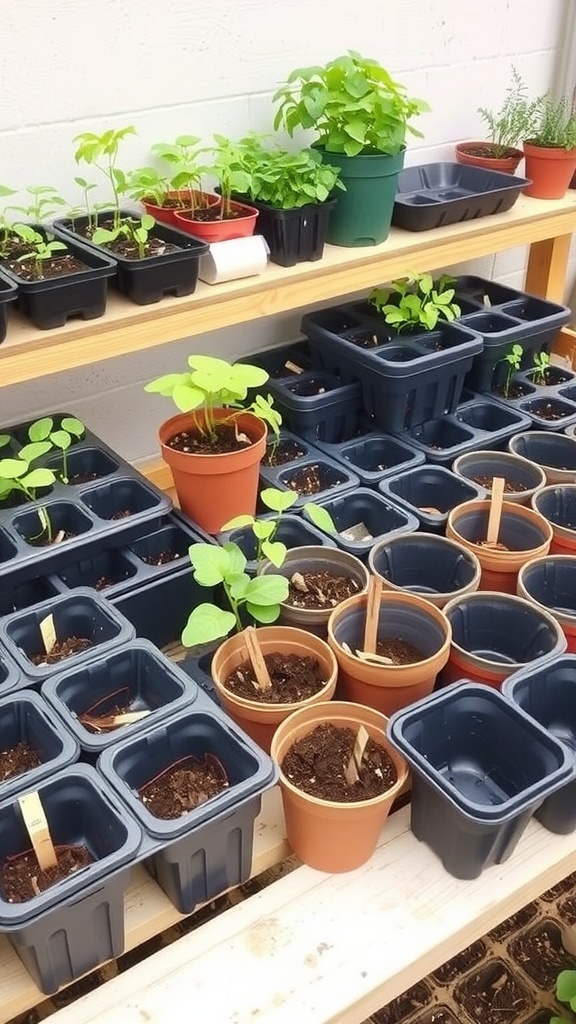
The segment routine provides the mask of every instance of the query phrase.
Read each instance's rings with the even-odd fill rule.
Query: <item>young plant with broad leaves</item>
[[[189,555],[194,571],[194,579],[201,586],[209,588],[222,586],[228,608],[223,609],[212,603],[200,603],[191,613],[182,634],[183,646],[191,647],[225,638],[232,630],[241,631],[244,627],[243,616],[257,623],[270,624],[279,617],[281,603],[287,599],[289,590],[288,580],[280,575],[273,574],[251,578],[245,571],[247,559],[237,544],[230,542],[222,546],[198,543],[189,547]]]
[[[126,192],[127,176],[117,165],[120,144],[127,136],[136,134],[135,128],[131,126],[126,126],[116,130],[110,129],[99,135],[89,132],[82,133],[75,137],[74,142],[78,144],[74,155],[77,163],[85,163],[96,167],[104,176],[112,194],[113,204],[113,227],[117,228],[120,224],[120,196]]]
[[[57,448],[62,454],[62,463],[59,472],[59,478],[63,483],[68,484],[69,480],[67,454],[70,447],[84,436],[85,426],[80,420],[74,417],[63,417],[59,426],[55,428],[53,417],[44,417],[31,424],[28,431],[29,440],[35,445],[36,458],[47,455],[51,451]]]
[[[234,142],[222,135],[214,134],[215,144],[211,151],[214,155],[214,162],[208,171],[218,179],[221,194],[220,213],[221,219],[225,219],[231,215],[232,194],[246,194],[250,187],[251,177],[247,154],[243,144]]]
[[[157,191],[157,197],[163,199],[158,205],[164,205],[167,192],[176,193],[180,208],[189,209],[204,209],[208,205],[202,189],[202,179],[209,169],[204,156],[206,149],[199,146],[200,141],[199,137],[188,135],[180,135],[171,143],[158,142],[152,145],[152,151],[163,161],[169,165],[171,173],[158,179],[166,183],[166,189]]]
[[[336,189],[346,189],[339,179],[340,169],[323,162],[319,153],[311,148],[295,153],[268,145],[262,135],[252,133],[239,141],[237,148],[243,171],[249,178],[249,183],[245,191],[245,199],[266,203],[277,209],[295,209],[305,205],[325,202]]]
[[[368,300],[384,318],[385,322],[399,332],[413,330],[433,331],[441,321],[453,322],[461,313],[461,308],[455,301],[454,278],[443,274],[436,282],[430,274],[413,274],[407,278],[393,281],[388,288],[374,288]]]
[[[51,218],[61,208],[67,206],[64,198],[60,196],[54,187],[46,185],[38,186],[29,186],[25,190],[30,197],[30,202],[28,206],[15,206],[8,209],[23,215],[35,224],[39,224]]]
[[[534,353],[533,361],[533,365],[528,373],[532,376],[533,383],[539,386],[546,386],[547,374],[551,364],[549,355],[544,351]]]
[[[566,1004],[572,1012],[569,1017],[553,1015],[550,1019],[550,1024],[575,1024],[576,1020],[576,970],[564,970],[559,973],[556,983],[556,996],[559,1002]]]
[[[9,434],[1,434],[0,439],[0,503],[14,497],[19,497],[25,501],[32,501],[36,499],[39,491],[52,486],[56,480],[56,476],[52,470],[42,467],[35,467],[34,463],[46,453],[45,445],[32,442],[22,447],[14,457],[8,456],[2,458],[2,450],[8,449],[12,440]]]
[[[520,370],[524,350],[522,345],[515,343],[507,354],[499,361],[506,364],[506,376],[503,388],[504,395],[508,398],[510,390],[512,375]]]
[[[193,355],[187,360],[191,370],[176,374],[167,374],[145,385],[145,391],[159,394],[172,399],[178,409],[183,412],[191,412],[194,426],[198,433],[214,441],[217,436],[217,422],[214,414],[216,409],[230,409],[230,417],[225,421],[233,424],[239,411],[248,411],[264,421],[278,435],[282,417],[274,407],[271,396],[257,395],[249,405],[245,404],[249,390],[262,387],[270,376],[262,368],[243,363],[230,364],[223,359],[201,355]],[[202,409],[202,417],[196,414]]]
[[[275,488],[266,488],[259,493],[260,501],[268,508],[277,514],[274,518],[260,519],[247,514],[238,516],[228,522],[221,528],[224,532],[250,526],[256,542],[256,561],[266,558],[277,568],[281,567],[288,552],[284,543],[275,539],[283,514],[292,507],[299,498],[296,493]],[[326,509],[308,502],[304,508],[313,523],[327,532],[336,532],[332,518]]]
[[[147,213],[138,218],[134,217],[121,218],[120,222],[111,228],[97,227],[92,234],[92,241],[96,244],[106,247],[117,240],[125,238],[130,246],[136,250],[138,259],[146,258],[150,233],[156,223],[153,217]]]
[[[44,264],[49,261],[58,258],[58,254],[67,252],[68,248],[65,243],[46,234],[41,233],[28,225],[15,224],[11,233],[16,237],[27,247],[27,251],[17,257],[17,262],[31,264],[31,276],[38,281],[44,277]]]

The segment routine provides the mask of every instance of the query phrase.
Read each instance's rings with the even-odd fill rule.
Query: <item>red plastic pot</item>
[[[524,189],[524,194],[532,197],[544,199],[562,199],[568,189],[571,180],[576,170],[576,149],[568,150],[559,148],[538,146],[528,141],[523,144],[526,163],[526,177],[531,179],[531,184]]]
[[[181,222],[176,219],[177,214],[201,205],[205,207],[211,207],[217,205],[219,199],[216,195],[195,190],[183,190],[179,191],[170,191],[166,194],[168,199],[180,199],[184,205],[180,208],[172,207],[163,207],[142,199],[142,204],[147,212],[157,221],[169,224],[182,230]]]
[[[472,141],[460,143],[455,146],[456,161],[461,164],[475,166],[510,174],[514,174],[524,155],[520,150],[510,147],[510,155],[505,157],[487,157],[481,155],[473,150],[485,150],[492,146],[489,142]]]
[[[230,202],[230,208],[240,215],[233,218],[207,221],[194,219],[193,212],[185,211],[175,211],[175,223],[179,229],[210,243],[251,236],[254,232],[257,219],[259,215],[257,210],[252,207],[236,202]],[[216,197],[219,203],[221,197]]]

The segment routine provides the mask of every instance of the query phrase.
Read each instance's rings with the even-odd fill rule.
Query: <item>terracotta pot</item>
[[[524,194],[535,198],[548,199],[561,199],[567,191],[576,168],[576,149],[568,150],[560,148],[538,146],[528,141],[523,143],[526,165],[526,177],[531,179],[531,184],[523,190]]]
[[[357,704],[338,701],[300,709],[288,717],[278,728],[272,741],[271,754],[280,767],[280,783],[288,841],[295,854],[307,865],[318,870],[332,873],[352,870],[364,864],[374,852],[379,836],[392,804],[405,782],[408,770],[406,763],[386,738],[387,719],[380,713]],[[342,728],[351,728],[356,732],[362,724],[372,738],[384,746],[395,766],[398,774],[397,782],[385,793],[375,798],[353,803],[327,801],[304,793],[292,784],[282,772],[282,761],[293,744],[324,722]]]
[[[185,211],[176,211],[175,218],[176,226],[181,230],[210,243],[250,236],[254,233],[256,223],[259,213],[255,208],[236,202],[230,202],[230,208],[241,215],[233,218],[206,221],[194,219],[193,213]],[[217,198],[220,203],[220,197]]]
[[[557,555],[535,559],[523,566],[518,577],[518,595],[540,607],[547,609],[559,623],[565,635],[569,652],[576,653],[576,557]]]
[[[328,624],[328,641],[338,660],[339,668],[339,682],[345,699],[366,705],[388,715],[432,692],[437,675],[448,660],[451,631],[443,612],[419,596],[400,591],[382,594],[379,621],[379,636],[390,636],[401,639],[419,648],[426,655],[422,660],[408,665],[386,665],[370,664],[347,652],[341,644],[346,643],[353,652],[362,646],[367,602],[366,595],[355,596],[344,601],[332,612]]]
[[[189,210],[199,206],[208,207],[218,205],[219,197],[213,194],[195,190],[181,190],[180,192],[170,191],[166,193],[167,199],[180,199],[183,205],[179,208],[158,206],[154,203],[146,199],[142,199],[142,204],[147,212],[158,221],[169,224],[182,230],[180,222],[176,218],[176,214],[185,210]]]
[[[562,485],[551,485],[543,488],[532,497],[532,506],[549,524],[553,532],[553,538],[550,547],[550,554],[572,555],[576,554],[576,484],[566,484]]]
[[[506,678],[528,663],[548,660],[564,652],[566,648],[566,639],[559,624],[549,612],[519,597],[492,591],[483,591],[452,600],[443,610],[451,625],[452,633],[449,661],[441,676],[442,686],[464,678],[498,688]]]
[[[475,554],[460,544],[439,535],[420,532],[408,535],[393,537],[375,544],[369,555],[369,564],[372,572],[380,577],[386,590],[417,593],[440,609],[456,596],[476,591],[480,585],[481,567]]]
[[[456,144],[455,151],[457,162],[461,164],[476,166],[489,170],[494,170],[513,175],[524,156],[523,151],[510,147],[509,155],[502,157],[487,157],[474,150],[482,151],[493,146],[490,142],[473,141]]]
[[[569,435],[547,431],[526,431],[515,435],[508,443],[509,451],[518,456],[540,466],[544,472],[547,484],[560,483],[576,483],[576,439]]]
[[[363,563],[356,557],[344,551],[320,546],[311,545],[296,548],[288,551],[282,566],[278,568],[268,561],[264,562],[258,572],[265,574],[280,574],[290,579],[295,572],[329,572],[346,578],[355,580],[358,585],[358,593],[366,593],[369,581],[369,573]],[[305,629],[325,639],[327,635],[328,620],[333,610],[331,606],[324,609],[310,609],[300,608],[288,603],[282,603],[279,623]]]
[[[526,487],[524,491],[504,490],[504,501],[515,504],[529,505],[533,494],[547,483],[544,470],[538,465],[510,452],[486,451],[476,451],[464,454],[458,457],[453,464],[452,469],[455,474],[467,480],[472,480],[478,476],[486,476],[490,479],[500,476],[511,482]],[[491,495],[491,488],[484,488],[487,496]]]
[[[480,589],[515,594],[518,573],[522,565],[534,558],[548,553],[552,539],[552,528],[542,515],[527,507],[507,502],[503,502],[499,539],[509,550],[484,547],[478,542],[486,538],[490,505],[490,500],[474,500],[458,506],[449,513],[446,537],[457,541],[477,555],[482,568]]]
[[[248,657],[242,632],[231,636],[220,645],[212,660],[211,671],[214,684],[224,711],[253,739],[265,750],[269,751],[273,735],[278,725],[295,710],[331,700],[335,690],[338,667],[333,653],[324,641],[301,629],[283,626],[272,625],[258,628],[258,638],[263,654],[287,653],[316,657],[323,670],[326,682],[318,693],[298,703],[284,704],[267,704],[261,701],[253,701],[236,696],[225,687],[225,681],[233,670],[246,661]]]
[[[206,454],[199,455],[176,451],[168,446],[167,441],[177,433],[193,426],[193,416],[202,424],[204,416],[202,410],[192,413],[180,413],[161,425],[159,435],[163,459],[170,466],[181,510],[210,534],[218,533],[226,522],[241,514],[255,515],[258,489],[259,465],[265,452],[267,431],[265,423],[249,412],[234,414],[234,419],[240,430],[252,440],[253,444],[235,452],[212,455]],[[229,420],[233,411],[228,409],[216,409],[213,414],[216,421]]]

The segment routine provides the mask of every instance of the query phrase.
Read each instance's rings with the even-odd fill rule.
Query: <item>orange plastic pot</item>
[[[524,566],[518,575],[518,595],[551,613],[560,625],[566,638],[568,652],[576,654],[576,557],[556,555],[533,560]]]
[[[307,865],[321,871],[333,873],[350,871],[364,864],[372,855],[393,802],[405,783],[408,771],[406,763],[386,738],[387,719],[377,711],[352,703],[337,701],[301,709],[293,713],[278,728],[271,744],[271,755],[280,767],[280,782],[288,842],[295,854]],[[292,784],[282,771],[282,762],[294,743],[314,730],[317,726],[326,723],[356,731],[362,725],[372,738],[385,748],[396,768],[397,780],[387,792],[372,799],[351,803],[327,801],[304,793]]]
[[[175,224],[179,229],[188,233],[209,243],[213,243],[237,238],[251,236],[254,232],[259,213],[255,208],[235,202],[230,202],[230,207],[238,216],[207,221],[194,219],[193,212],[181,211],[176,211],[175,218]],[[217,198],[220,203],[220,197]]]
[[[159,206],[146,199],[142,199],[142,204],[147,212],[158,221],[169,224],[182,230],[180,223],[176,218],[176,214],[199,206],[210,207],[217,205],[219,201],[219,197],[213,194],[195,190],[183,190],[179,191],[169,191],[166,195],[167,199],[177,199],[183,204],[179,207],[169,207]]]
[[[161,425],[159,432],[162,455],[171,470],[181,510],[209,533],[216,534],[231,519],[242,514],[254,514],[256,509],[260,463],[265,451],[267,431],[265,423],[251,413],[245,412],[237,414],[228,409],[216,409],[213,414],[216,421],[231,420],[237,423],[239,430],[247,435],[253,443],[235,452],[211,455],[183,453],[172,448],[167,443],[176,433],[193,427],[194,421],[190,413],[178,414]],[[203,423],[203,410],[193,414],[198,422]]]
[[[335,691],[338,667],[335,657],[325,641],[303,630],[291,627],[273,625],[258,628],[258,638],[263,655],[274,653],[291,654],[316,658],[320,664],[326,681],[324,686],[314,695],[298,703],[283,704],[249,700],[236,696],[226,688],[225,683],[231,672],[248,659],[243,633],[233,635],[223,642],[213,656],[211,668],[212,678],[224,711],[253,739],[268,752],[277,726],[298,708],[307,708],[318,703],[330,701]]]
[[[528,140],[523,145],[525,160],[525,167],[526,177],[531,179],[531,184],[524,189],[524,194],[532,197],[544,199],[561,199],[565,194],[576,169],[576,149],[567,150],[562,148],[538,146]]]
[[[520,150],[510,147],[510,155],[503,157],[488,157],[480,155],[481,151],[485,150],[492,145],[487,142],[474,141],[456,144],[455,151],[457,162],[461,164],[470,165],[510,174],[514,174],[524,155]]]
[[[338,660],[341,692],[345,699],[368,706],[388,715],[432,692],[438,674],[448,660],[451,634],[449,623],[441,610],[415,594],[399,592],[382,592],[379,620],[378,636],[398,638],[415,646],[424,654],[422,660],[406,665],[370,664],[357,657],[354,652],[362,647],[367,601],[366,595],[357,595],[346,600],[335,608],[328,622],[328,641]],[[350,654],[342,644],[347,644]]]
[[[449,661],[442,674],[442,685],[463,679],[485,684],[498,689],[506,678],[530,662],[548,660],[566,651],[566,639],[558,622],[547,610],[517,596],[493,591],[482,591],[453,600],[444,609],[452,630]]]
[[[543,488],[532,497],[532,507],[547,520],[553,533],[553,537],[550,549],[550,554],[576,555],[576,484],[565,484],[561,485],[551,485]]]
[[[552,540],[552,528],[545,518],[531,508],[507,502],[503,502],[499,539],[508,550],[484,547],[480,542],[486,538],[490,505],[490,500],[474,500],[455,507],[448,517],[446,536],[458,542],[476,554],[482,567],[480,589],[515,594],[518,573],[522,565],[534,558],[548,553]]]

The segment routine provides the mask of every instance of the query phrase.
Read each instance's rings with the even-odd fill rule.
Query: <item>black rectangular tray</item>
[[[513,207],[523,188],[530,184],[529,180],[518,176],[452,162],[438,162],[407,168],[400,173],[392,221],[394,225],[409,231],[422,231],[507,211]]]

